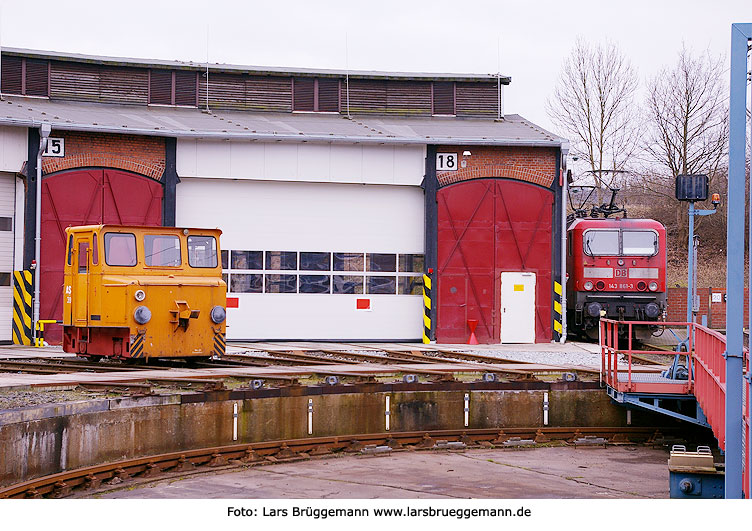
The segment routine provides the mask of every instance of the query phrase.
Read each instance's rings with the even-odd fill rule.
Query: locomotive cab
[[[599,321],[601,316],[616,320],[643,321],[657,321],[664,317],[666,306],[666,292],[665,279],[666,273],[665,228],[657,221],[646,219],[616,218],[594,219],[577,219],[569,228],[568,249],[568,280],[567,284],[568,322],[571,329],[582,332],[592,338],[597,338]],[[647,339],[652,331],[647,326],[634,328],[638,339]]]
[[[67,227],[63,300],[63,350],[92,358],[106,357],[123,358],[207,358],[225,353],[226,283],[222,280],[219,259],[219,238],[221,231],[217,229],[183,229],[163,227],[135,227],[108,225]]]

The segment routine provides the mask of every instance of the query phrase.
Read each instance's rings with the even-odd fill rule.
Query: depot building
[[[36,213],[41,213],[40,318],[61,320],[65,226],[103,224],[221,228],[222,267],[228,286],[228,340],[348,340],[420,341],[424,332],[440,343],[466,343],[473,328],[480,343],[547,342],[561,338],[562,222],[563,197],[562,162],[567,142],[518,116],[503,114],[503,89],[511,80],[505,76],[303,70],[86,56],[4,48],[1,61],[0,160],[0,342],[20,341],[25,301],[17,274],[34,268]],[[41,162],[41,204],[36,201],[37,162],[43,125],[52,127]],[[60,329],[53,325],[45,338],[59,341]],[[432,281],[424,300],[423,274]]]

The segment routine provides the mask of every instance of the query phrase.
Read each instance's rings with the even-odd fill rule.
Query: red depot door
[[[162,225],[162,203],[163,189],[160,183],[136,174],[114,169],[79,169],[50,174],[42,179],[41,242],[40,301],[40,319],[62,319],[62,290],[64,278],[65,236],[65,227],[92,224],[113,224],[158,226]],[[53,325],[45,328],[45,340],[51,343],[59,343],[61,339],[60,326]]]
[[[438,192],[438,292],[437,341],[444,343],[466,343],[470,333],[467,324],[468,319],[478,319],[476,335],[480,343],[500,343],[501,272],[532,272],[536,274],[535,313],[535,342],[551,341],[552,267],[552,235],[553,191],[521,181],[493,179],[474,179],[441,188]]]

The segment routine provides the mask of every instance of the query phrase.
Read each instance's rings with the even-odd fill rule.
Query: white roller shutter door
[[[223,232],[221,245],[224,250],[247,251],[251,263],[256,255],[275,268],[275,251],[297,252],[295,269],[286,270],[230,269],[226,273],[248,276],[237,278],[263,280],[259,293],[230,292],[227,299],[237,301],[238,308],[228,308],[228,339],[349,340],[418,340],[422,333],[423,304],[419,286],[424,248],[424,195],[418,186],[345,184],[184,178],[177,188],[177,225],[185,227],[219,227]],[[382,271],[339,271],[328,260],[338,261],[331,253],[360,253],[365,264],[383,262]],[[328,283],[327,293],[300,293],[302,284],[309,275]],[[268,293],[273,278],[268,275],[288,276],[293,293]],[[334,293],[342,288],[344,279],[365,282],[364,293]],[[305,271],[300,259],[320,256],[327,270]],[[398,271],[400,262],[412,265],[413,271]],[[391,295],[377,292],[391,289]]]

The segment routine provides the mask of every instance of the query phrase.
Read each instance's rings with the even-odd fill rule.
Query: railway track
[[[475,447],[496,448],[513,448],[557,444],[564,445],[651,444],[668,444],[676,441],[678,430],[652,427],[533,427],[524,428],[445,430],[368,434],[281,440],[179,451],[118,461],[59,473],[0,488],[0,498],[59,498],[90,495],[96,492],[145,482],[232,467],[247,467],[345,454],[366,455],[411,450],[462,450]]]

